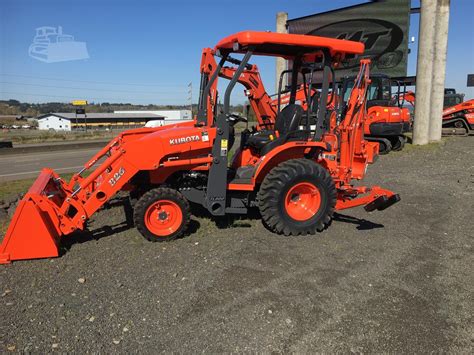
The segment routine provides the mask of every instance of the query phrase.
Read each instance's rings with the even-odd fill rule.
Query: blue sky
[[[348,0],[325,1],[293,0],[231,1],[227,0],[175,1],[103,0],[0,0],[0,98],[32,102],[60,101],[65,102],[75,99],[86,99],[97,102],[128,102],[144,104],[186,104],[188,96],[188,83],[193,82],[193,102],[197,101],[200,56],[202,47],[211,47],[221,38],[231,33],[247,29],[258,30],[275,30],[275,14],[279,11],[289,12],[289,19],[364,2]],[[474,73],[474,39],[472,31],[474,20],[474,0],[452,0],[451,5],[446,86],[453,87],[467,94],[467,98],[474,98],[474,88],[466,88],[466,73]],[[86,42],[90,58],[85,60],[50,63],[41,62],[28,56],[28,48],[32,41],[36,28],[42,26],[62,26],[65,34],[73,35],[76,41]],[[274,87],[274,59],[263,59],[255,61],[259,66],[266,86],[271,93]],[[408,74],[415,75],[417,41],[410,45],[409,67]],[[417,37],[419,15],[411,15],[411,35]],[[244,98],[240,93],[235,100],[240,101]],[[412,6],[418,6],[419,1],[413,1]]]

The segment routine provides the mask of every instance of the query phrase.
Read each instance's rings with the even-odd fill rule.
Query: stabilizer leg
[[[338,199],[336,205],[336,211],[359,206],[364,206],[364,208],[367,212],[371,212],[375,210],[381,211],[400,201],[400,196],[388,190],[376,186],[370,188],[364,187],[355,187],[349,190],[346,190],[338,195]]]
[[[400,201],[400,196],[397,194],[395,194],[389,197],[385,195],[380,196],[373,201],[364,206],[364,208],[367,212],[371,212],[375,210],[381,211],[386,209],[387,208]]]

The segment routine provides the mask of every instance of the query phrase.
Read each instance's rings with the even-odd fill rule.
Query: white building
[[[144,111],[137,113],[93,113],[79,114],[67,112],[68,113],[52,113],[40,115],[37,119],[38,121],[38,130],[69,131],[76,129],[82,130],[89,129],[125,129],[136,128],[145,126],[147,122],[156,120],[164,122],[164,116],[148,112],[149,111]]]
[[[43,115],[38,118],[38,129],[41,130],[68,131],[71,131],[71,123],[69,119],[53,114]]]
[[[145,127],[157,127],[174,124],[186,121],[192,120],[192,114],[191,110],[149,110],[145,111],[114,111],[114,113],[121,114],[137,114],[147,112],[145,113],[153,114],[164,117],[164,119],[155,120],[151,120],[146,123]]]

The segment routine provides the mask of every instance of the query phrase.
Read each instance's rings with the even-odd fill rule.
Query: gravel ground
[[[403,152],[384,156],[369,169],[367,183],[379,184],[400,193],[402,201],[386,211],[367,214],[360,208],[349,210],[338,216],[329,229],[317,236],[285,237],[270,234],[257,219],[237,220],[228,228],[220,228],[209,219],[201,217],[193,219],[191,236],[169,243],[149,243],[126,224],[123,210],[117,205],[96,215],[90,226],[91,233],[84,233],[68,239],[63,256],[57,259],[17,262],[0,268],[0,353],[9,350],[43,353],[54,350],[64,352],[211,352],[248,351],[265,352],[466,353],[473,353],[473,256],[474,138],[451,138],[441,145],[415,148],[410,146]]]

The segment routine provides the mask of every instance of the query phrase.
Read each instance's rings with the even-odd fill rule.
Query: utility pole
[[[191,117],[193,117],[192,108],[192,83],[191,81],[188,85],[188,97],[191,113]]]
[[[279,33],[287,33],[287,28],[286,24],[288,19],[288,13],[284,12],[278,12],[276,16],[276,32]],[[285,59],[278,57],[276,59],[276,65],[275,88],[275,92],[278,92],[278,84],[281,73],[285,70],[287,65]]]
[[[437,0],[421,0],[421,12],[419,30],[419,38],[417,59],[416,84],[416,94],[415,117],[413,129],[413,144],[418,145],[426,145],[429,141],[431,101],[431,85],[433,69],[434,53],[434,29],[436,17],[436,6]]]
[[[434,142],[441,140],[442,128],[442,115],[444,100],[445,77],[446,69],[446,63],[448,39],[449,16],[450,6],[450,0],[437,0],[436,19],[434,42],[434,47],[435,51],[434,56],[432,77],[431,100],[429,135],[429,140]]]

